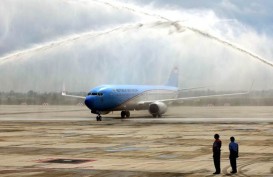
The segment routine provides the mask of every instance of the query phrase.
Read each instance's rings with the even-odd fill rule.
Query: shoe
[[[220,172],[215,172],[212,174],[220,174]]]
[[[233,174],[238,172],[236,171],[232,171],[229,173],[233,173]]]

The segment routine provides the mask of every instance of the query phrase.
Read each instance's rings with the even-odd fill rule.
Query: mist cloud
[[[164,84],[172,67],[177,64],[180,69],[180,87],[186,87],[208,85],[218,86],[218,89],[245,89],[251,84],[252,80],[256,80],[257,89],[269,89],[272,82],[268,76],[272,74],[272,69],[254,60],[249,56],[216,41],[197,34],[182,25],[193,27],[233,43],[271,61],[273,54],[272,37],[267,32],[271,24],[263,28],[254,26],[245,19],[248,15],[244,15],[240,18],[234,18],[241,15],[237,11],[239,4],[226,1],[221,1],[215,5],[206,1],[197,5],[171,1],[167,4],[162,1],[154,1],[150,3],[139,1],[127,5],[131,8],[137,8],[144,12],[146,11],[156,15],[150,16],[136,12],[132,12],[127,8],[126,3],[118,9],[102,3],[86,1],[28,1],[24,3],[20,1],[2,1],[6,7],[0,22],[0,36],[1,40],[0,54],[2,58],[9,53],[15,53],[19,50],[30,49],[41,46],[48,46],[35,52],[28,52],[24,55],[12,58],[11,62],[7,62],[0,65],[0,91],[10,90],[23,91],[33,90],[40,91],[59,91],[64,81],[70,91],[86,91],[92,87],[101,84]],[[179,20],[180,28],[160,17],[165,17],[174,21]],[[224,14],[217,11],[218,7],[226,8],[230,14]],[[87,34],[100,34],[109,31],[110,33],[94,37]],[[73,36],[82,36],[72,41]],[[58,46],[56,41],[65,41]],[[252,9],[252,3],[245,9]],[[121,4],[113,2],[117,7]],[[231,16],[233,10],[235,15]],[[267,16],[272,15],[268,12]]]

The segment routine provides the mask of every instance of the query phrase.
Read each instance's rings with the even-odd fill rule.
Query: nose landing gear
[[[96,118],[97,121],[101,121],[102,119],[101,120],[101,115],[99,113]]]
[[[163,116],[160,114],[152,114],[153,118],[157,118],[155,117],[161,118]]]
[[[130,116],[130,112],[128,111],[121,111],[121,118],[126,118],[124,117],[129,118]]]

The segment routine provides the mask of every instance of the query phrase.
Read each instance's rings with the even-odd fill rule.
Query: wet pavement
[[[119,119],[119,113],[106,115],[101,122],[95,121],[95,117],[85,107],[75,106],[0,106],[0,176],[39,176],[43,177],[50,176],[147,176],[211,176],[214,171],[211,149],[214,134],[219,133],[223,144],[222,151],[222,172],[221,176],[230,176],[230,168],[228,156],[228,145],[230,136],[234,136],[240,145],[240,156],[238,160],[238,169],[239,173],[232,176],[273,176],[273,107],[177,107],[171,108],[164,118],[152,118],[145,112],[131,112],[132,119]]]

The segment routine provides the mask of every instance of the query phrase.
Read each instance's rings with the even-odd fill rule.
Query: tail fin
[[[62,95],[66,95],[65,83],[63,81],[62,91]]]
[[[176,67],[174,67],[173,70],[172,70],[168,80],[166,84],[168,86],[178,87],[178,68]]]

